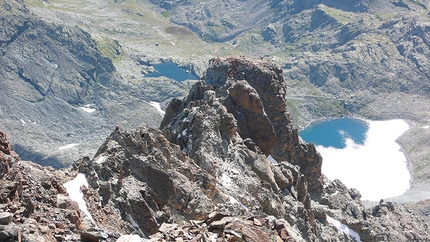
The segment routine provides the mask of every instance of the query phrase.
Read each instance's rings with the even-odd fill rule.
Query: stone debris
[[[269,218],[243,217],[232,216],[222,213],[213,212],[204,220],[195,220],[188,222],[184,222],[180,224],[173,224],[163,223],[160,227],[158,232],[150,236],[150,239],[145,241],[230,241],[295,241],[287,235],[289,234],[284,225],[285,221],[279,220],[274,220]]]

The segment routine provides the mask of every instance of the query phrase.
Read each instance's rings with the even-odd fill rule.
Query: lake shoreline
[[[360,120],[365,121],[366,119],[360,116],[356,115],[347,115],[349,116],[335,117],[324,117],[316,119],[313,119],[307,122],[305,126],[301,127],[298,130],[299,132],[307,128],[313,124],[317,123],[322,122],[328,121],[336,119],[347,118],[356,119]]]

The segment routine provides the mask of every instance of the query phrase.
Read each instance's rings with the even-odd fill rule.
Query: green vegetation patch
[[[168,11],[163,11],[161,14],[163,17],[168,18],[170,17],[170,12]]]
[[[94,38],[96,42],[98,50],[104,55],[113,61],[118,61],[122,59],[123,55],[123,51],[121,46],[117,40],[114,40],[106,37],[100,36],[98,36]]]
[[[320,3],[319,8],[322,10],[327,14],[335,19],[340,23],[344,25],[350,22],[355,22],[358,18],[359,20],[359,16],[356,16],[356,14],[338,9],[328,7],[328,6],[321,4]]]

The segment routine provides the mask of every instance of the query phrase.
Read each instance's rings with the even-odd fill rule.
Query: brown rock
[[[71,200],[70,197],[62,194],[57,194],[56,199],[57,197],[57,206],[58,208],[67,209],[74,209],[78,207],[77,203]]]
[[[275,133],[268,117],[264,110],[264,106],[256,90],[247,83],[244,79],[236,82],[228,89],[229,97],[231,101],[227,101],[226,107],[236,118],[238,125],[238,131],[242,138],[251,138],[260,148],[266,155],[270,154],[277,140],[277,137]]]
[[[204,221],[207,225],[208,225],[215,221],[218,221],[225,217],[227,217],[230,215],[223,213],[217,212],[214,212],[210,213]]]
[[[232,99],[242,101],[242,110],[258,110],[261,106],[255,94],[257,94],[264,108],[264,113],[269,122],[269,127],[258,126],[261,130],[265,130],[267,135],[274,133],[273,137],[278,137],[275,146],[261,144],[253,137],[245,133],[240,120],[249,120],[253,121],[252,118],[247,117],[248,113],[244,112],[239,115],[234,108],[234,102],[232,101],[231,105],[225,104],[238,121],[238,131],[243,138],[251,137],[256,144],[260,146],[266,155],[271,154],[277,161],[287,161],[293,164],[300,166],[301,173],[305,175],[307,180],[310,192],[316,195],[321,194],[323,181],[321,172],[322,160],[321,156],[316,151],[313,145],[308,145],[303,142],[298,135],[298,131],[294,129],[287,109],[285,96],[286,92],[286,85],[281,68],[265,60],[257,59],[249,59],[233,57],[228,57],[224,58],[215,58],[210,60],[210,66],[207,71],[204,79],[206,83],[214,86],[219,96],[232,96],[225,91],[230,88],[233,93]],[[238,93],[245,94],[249,96],[240,98]],[[251,113],[251,117],[261,114],[261,110],[259,113]],[[248,88],[243,81],[244,80],[252,89]],[[267,131],[271,129],[274,131]]]
[[[17,160],[20,160],[19,156],[12,150],[11,145],[8,139],[8,136],[4,132],[0,130],[0,179],[1,179],[7,174],[8,174],[13,162]]]
[[[216,230],[220,231],[224,230],[224,228],[227,224],[231,223],[236,219],[233,217],[224,217],[220,220],[214,221],[208,225],[208,230],[211,231],[216,231]]]
[[[241,232],[246,241],[254,242],[269,241],[269,234],[268,234],[260,229],[255,227],[251,228],[247,226],[246,226],[242,228]]]
[[[11,155],[13,158],[17,159],[19,158],[17,154],[12,150],[10,142],[9,142],[7,134],[0,130],[0,153],[3,153],[7,155]]]
[[[83,227],[82,226],[82,223],[80,217],[80,213],[78,211],[74,211],[70,213],[66,216],[70,221],[70,222],[74,224],[79,228]]]

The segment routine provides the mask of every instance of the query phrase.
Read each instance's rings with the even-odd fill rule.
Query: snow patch
[[[87,104],[81,107],[80,108],[84,111],[90,113],[92,113],[96,111],[96,109],[92,107],[92,104]]]
[[[351,229],[346,225],[337,220],[327,216],[327,221],[335,227],[336,227],[339,233],[343,233],[348,235],[358,242],[361,242],[360,235],[359,237],[358,233]]]
[[[141,242],[143,241],[141,237],[139,235],[135,234],[130,234],[132,235],[124,235],[120,236],[116,242]]]
[[[127,214],[130,221],[133,227],[139,231],[142,235],[144,235],[140,228],[140,227],[136,222],[131,215],[132,214]]]
[[[83,198],[84,196],[81,190],[82,185],[83,186],[88,187],[88,183],[86,179],[85,174],[81,173],[78,173],[76,177],[72,180],[62,185],[66,188],[66,189],[69,196],[71,200],[77,202],[79,207],[89,219],[93,222],[95,222],[88,210],[84,199]]]
[[[276,159],[274,159],[270,154],[267,158],[270,162],[275,164],[279,164]]]
[[[235,204],[241,205],[243,209],[244,208],[245,210],[249,210],[247,209],[249,208],[242,203],[233,197],[231,196],[229,196],[230,200],[230,203]]]
[[[410,188],[410,174],[407,168],[407,160],[398,143],[396,143],[396,139],[409,129],[409,125],[403,120],[390,120],[386,121],[368,121],[369,127],[364,145],[357,144],[351,139],[346,139],[346,148],[340,149],[329,147],[317,146],[316,149],[321,153],[323,160],[322,171],[330,180],[339,179],[348,187],[353,188],[357,188],[361,193],[364,200],[378,201],[382,198],[392,197],[401,195]],[[366,174],[366,179],[363,179],[363,174]]]
[[[232,185],[232,181],[231,179],[227,174],[223,173],[219,180],[221,184],[225,187],[231,187]]]
[[[100,164],[104,163],[107,159],[107,157],[102,155],[103,156],[98,156],[94,161],[95,163]]]
[[[151,101],[148,103],[155,108],[156,108],[159,113],[163,115],[165,114],[165,111],[162,110],[160,106],[160,103],[159,102]]]
[[[73,144],[69,144],[64,146],[59,147],[59,150],[69,149],[74,147],[80,144],[76,143],[71,143]]]
[[[232,169],[230,171],[233,176],[238,176],[236,175],[240,174],[240,171],[234,168],[230,168]]]

